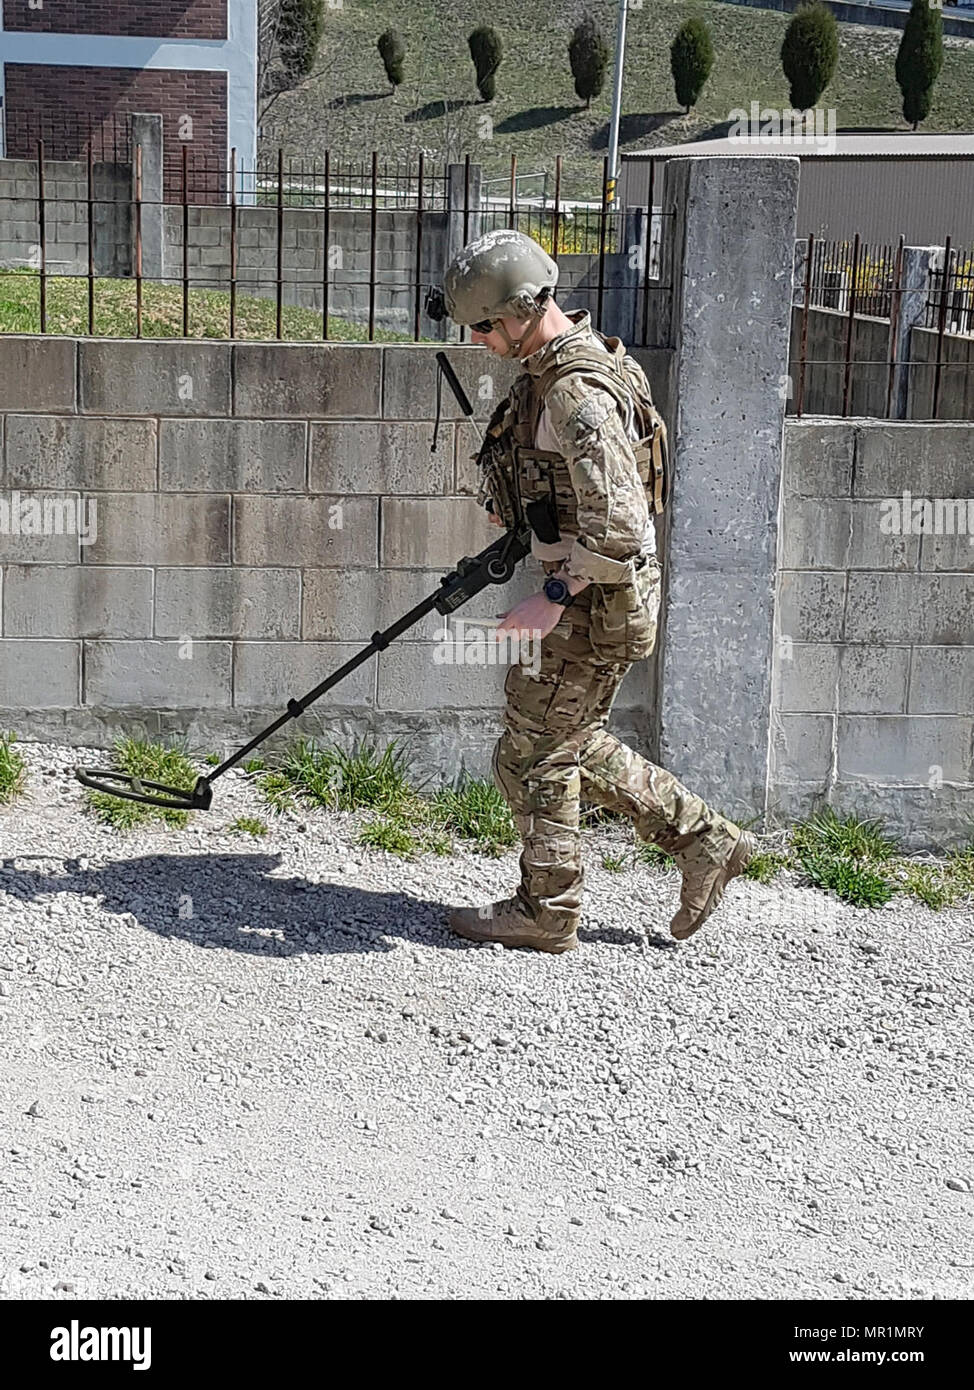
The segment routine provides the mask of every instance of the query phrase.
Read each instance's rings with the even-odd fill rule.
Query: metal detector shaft
[[[490,584],[505,584],[512,578],[517,563],[531,552],[531,530],[525,526],[506,533],[477,556],[462,558],[455,570],[442,578],[438,588],[387,629],[374,633],[369,644],[304,696],[289,700],[285,712],[208,775],[199,777],[192,791],[167,787],[114,771],[76,768],[75,777],[85,786],[108,795],[178,810],[209,809],[212,799],[212,784],[291,720],[298,718],[324,694],[430,613],[436,611],[445,616],[453,612]]]

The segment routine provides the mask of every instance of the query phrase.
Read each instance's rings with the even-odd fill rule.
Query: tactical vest
[[[567,462],[562,454],[535,448],[538,421],[547,395],[556,382],[571,374],[611,392],[627,416],[630,405],[634,408],[638,439],[630,442],[652,514],[662,513],[666,502],[668,483],[666,425],[653,404],[649,384],[640,365],[627,354],[622,340],[590,330],[608,351],[602,351],[583,334],[572,335],[555,352],[549,365],[538,378],[524,371],[491,417],[478,461],[484,473],[480,500],[489,500],[508,529],[526,519],[541,541],[557,541],[561,527],[576,531],[577,504]]]

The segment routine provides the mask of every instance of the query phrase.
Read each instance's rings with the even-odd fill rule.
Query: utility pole
[[[618,158],[619,127],[620,123],[625,49],[626,19],[628,0],[619,0],[619,15],[618,19],[613,94],[613,104],[610,130],[609,163],[607,189],[607,202],[610,209],[614,207],[616,200],[616,181]]]

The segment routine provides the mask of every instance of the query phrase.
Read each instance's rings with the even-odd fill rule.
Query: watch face
[[[569,597],[570,592],[566,583],[562,580],[551,577],[544,583],[544,592],[551,602],[562,603]]]

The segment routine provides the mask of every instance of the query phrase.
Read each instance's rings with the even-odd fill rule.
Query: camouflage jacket
[[[553,502],[559,544],[547,544],[535,525],[534,553],[541,560],[561,556],[566,573],[598,585],[630,582],[637,557],[655,550],[654,531],[627,421],[617,398],[608,389],[584,378],[584,356],[605,352],[585,310],[568,314],[574,326],[522,360],[524,370],[491,420],[487,433],[495,439],[494,479],[504,478],[499,488],[488,475],[485,490],[508,526],[520,512],[532,520],[532,503]],[[579,360],[579,373],[557,380],[541,399],[538,383],[553,364]],[[543,427],[539,438],[550,447],[538,448],[539,418]]]

